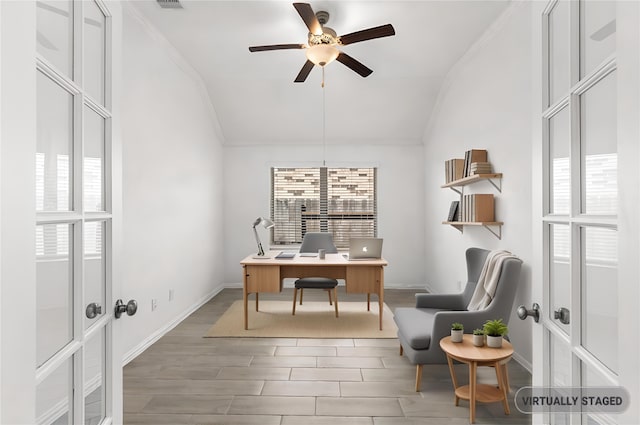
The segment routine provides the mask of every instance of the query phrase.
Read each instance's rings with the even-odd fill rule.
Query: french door
[[[114,414],[119,417],[119,395],[121,359],[114,357],[113,271],[112,104],[112,22],[108,4],[98,0],[82,1],[38,0],[36,4],[36,128],[35,182],[36,225],[35,229],[36,309],[35,417],[38,424],[98,424],[111,422]]]
[[[620,349],[625,345],[620,339],[619,324],[622,320],[620,302],[622,291],[636,284],[620,278],[620,242],[632,236],[618,232],[621,221],[619,199],[621,181],[618,97],[620,90],[617,44],[618,1],[555,0],[549,2],[542,13],[542,69],[541,158],[541,213],[539,227],[543,236],[539,256],[542,285],[538,294],[534,288],[534,299],[542,300],[541,329],[534,329],[534,361],[534,385],[549,387],[614,387],[623,385]],[[612,413],[552,411],[535,420],[539,423],[562,424],[598,424],[618,423],[619,417]],[[633,366],[623,365],[629,370],[638,370],[637,360]]]

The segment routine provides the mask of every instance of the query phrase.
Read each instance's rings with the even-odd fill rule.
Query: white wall
[[[465,249],[474,246],[490,249],[507,249],[524,260],[520,285],[514,305],[531,306],[531,278],[530,259],[532,254],[531,225],[531,41],[531,25],[529,5],[524,2],[516,2],[510,6],[456,65],[447,77],[425,135],[425,203],[426,274],[428,285],[433,292],[450,292],[459,290],[458,282],[466,282]],[[465,228],[462,234],[452,227],[440,224],[446,218],[450,202],[459,198],[455,191],[439,188],[444,182],[444,162],[451,158],[463,158],[465,151],[472,148],[486,149],[495,172],[503,172],[502,193],[498,192],[486,181],[465,189],[465,193],[491,193],[495,194],[496,220],[504,222],[501,241],[482,227]],[[531,362],[531,332],[532,320],[520,321],[515,314],[515,307],[510,320],[510,338],[521,361],[527,364]]]
[[[128,299],[137,299],[139,307],[135,317],[126,319],[124,353],[128,352],[159,333],[219,289],[223,280],[222,245],[223,166],[222,146],[214,113],[200,79],[163,38],[141,21],[130,7],[126,7],[124,17],[122,129],[123,151],[123,226],[124,242],[122,294],[126,303]],[[157,310],[151,311],[151,299],[157,299]],[[169,301],[169,289],[174,290],[174,299]]]
[[[393,145],[391,141],[389,145],[366,146],[350,145],[327,145],[326,166],[378,166],[378,236],[384,238],[383,255],[390,263],[385,272],[385,287],[424,287],[425,242],[423,237],[424,231],[424,172],[423,149],[422,145]],[[225,282],[230,285],[240,285],[242,281],[240,262],[243,258],[257,250],[251,227],[257,216],[270,216],[270,168],[274,166],[322,166],[322,149],[321,145],[299,146],[267,145],[263,146],[225,146]],[[268,245],[270,235],[262,228],[261,239],[264,246]]]

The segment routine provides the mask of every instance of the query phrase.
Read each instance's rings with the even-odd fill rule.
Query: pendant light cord
[[[322,74],[323,72],[322,83],[322,137],[323,151],[322,155],[323,161],[323,167],[326,167],[326,103],[325,99],[324,78],[324,67],[322,67]]]

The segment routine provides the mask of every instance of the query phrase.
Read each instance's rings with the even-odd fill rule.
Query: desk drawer
[[[264,292],[280,292],[281,290],[280,267],[276,265],[266,265],[262,266],[250,265],[245,266],[247,293]]]
[[[347,266],[346,281],[346,291],[349,293],[379,293],[382,280],[382,267],[377,267]]]

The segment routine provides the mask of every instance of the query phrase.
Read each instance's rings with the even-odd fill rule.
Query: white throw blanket
[[[488,254],[479,277],[474,293],[467,308],[469,311],[485,309],[491,302],[495,294],[501,271],[501,267],[504,260],[510,258],[517,258],[508,251],[500,250],[494,250]]]

